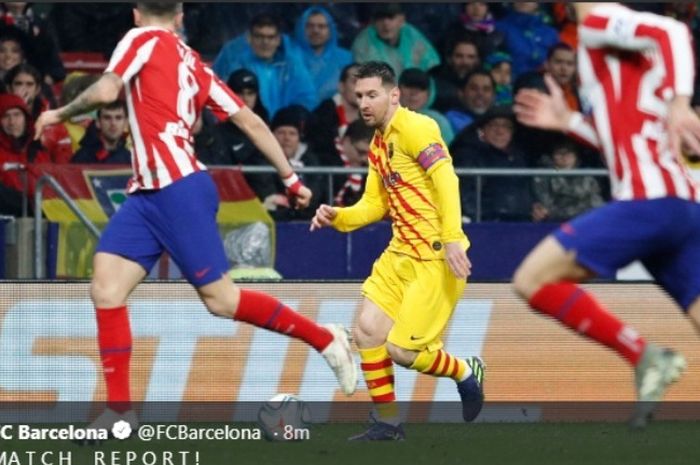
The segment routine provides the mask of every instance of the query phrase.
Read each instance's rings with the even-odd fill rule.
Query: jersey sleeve
[[[118,75],[126,85],[142,68],[150,58],[159,39],[158,36],[149,33],[139,29],[133,29],[124,36],[115,49],[106,68],[105,73],[111,72]]]
[[[426,117],[421,119],[421,123],[412,125],[402,132],[403,143],[405,152],[415,159],[422,169],[429,175],[443,163],[451,163],[451,159],[446,144],[442,138],[438,124],[431,118]]]
[[[664,97],[668,99],[675,95],[691,96],[693,92],[695,69],[691,35],[686,25],[671,18],[647,13],[636,12],[620,5],[612,4],[594,8],[585,19],[578,31],[581,43],[590,48],[607,46],[634,51],[655,50],[664,62],[666,70]]]
[[[597,133],[593,125],[591,120],[579,112],[575,112],[569,121],[566,133],[578,141],[594,149],[599,150],[601,149]]]
[[[349,232],[380,220],[388,213],[388,196],[382,184],[382,180],[375,168],[370,166],[365,186],[365,190],[360,200],[355,204],[349,207],[335,207],[337,215],[331,224],[335,229],[342,232]]]
[[[207,94],[205,100],[205,105],[209,108],[219,121],[222,121],[229,118],[238,112],[245,104],[213,71],[213,70],[204,64],[200,64],[199,71],[202,77]]]

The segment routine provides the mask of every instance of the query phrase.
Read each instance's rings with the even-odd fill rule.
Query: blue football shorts
[[[686,312],[700,294],[700,204],[678,198],[667,197],[649,200],[615,201],[579,216],[561,226],[553,235],[567,251],[575,251],[577,262],[600,276],[610,278],[614,277],[617,270],[639,259],[658,282]]]
[[[125,202],[109,222],[100,239],[95,251],[118,255],[140,264],[148,273],[164,251],[168,253],[188,281],[197,288],[220,279],[229,267],[216,221],[219,199],[215,183],[205,170],[187,176],[159,190],[139,191],[128,196]]]

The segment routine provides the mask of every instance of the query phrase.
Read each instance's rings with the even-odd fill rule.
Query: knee
[[[208,295],[202,295],[202,300],[208,310],[212,315],[224,318],[233,319],[237,311],[240,300],[240,290],[234,287],[232,291],[226,292],[219,292]]]
[[[538,284],[533,274],[529,273],[522,268],[524,267],[519,267],[515,272],[512,282],[512,288],[517,295],[523,299],[529,301],[532,296],[538,290]]]
[[[379,333],[379,332],[374,326],[370,324],[360,315],[360,316],[356,325],[353,329],[353,337],[359,349],[367,349],[377,347],[385,343],[386,339],[385,335]]]
[[[372,331],[358,323],[353,329],[353,337],[359,349],[365,349],[379,346],[382,342],[376,342],[377,338],[375,336]]]
[[[116,280],[102,279],[96,278],[92,280],[90,288],[90,296],[96,308],[114,308],[125,305],[128,295],[122,291],[121,287]]]
[[[397,346],[387,341],[387,350],[390,356],[394,362],[404,367],[409,368],[414,362],[417,355],[417,352],[404,349]]]

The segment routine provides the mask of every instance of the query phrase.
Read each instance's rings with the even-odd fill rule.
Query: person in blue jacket
[[[296,24],[294,38],[301,51],[305,66],[311,74],[319,102],[332,97],[337,91],[337,85],[341,70],[352,61],[352,55],[350,51],[338,45],[338,34],[334,19],[324,7],[318,6],[310,6],[302,15]]]
[[[277,17],[267,13],[263,13],[252,19],[248,32],[226,43],[213,63],[213,71],[226,82],[232,71],[242,68],[252,71],[258,78],[260,86],[260,98],[272,117],[281,108],[294,104],[299,104],[311,111],[317,106],[318,99],[313,80],[305,65],[300,51],[289,36],[282,33],[281,23]]]
[[[547,58],[548,50],[559,41],[558,31],[544,20],[545,16],[540,12],[538,2],[514,2],[511,11],[502,19],[496,23],[496,30],[501,32],[505,38],[505,45],[512,58],[512,69],[513,79],[526,72],[538,70]]]

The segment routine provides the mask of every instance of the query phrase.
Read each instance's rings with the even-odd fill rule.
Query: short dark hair
[[[480,75],[488,77],[492,84],[495,90],[496,83],[492,76],[486,69],[482,68],[478,68],[471,71],[460,81],[459,86],[460,89],[463,89],[471,79],[475,76]]]
[[[350,76],[352,70],[359,67],[359,63],[353,62],[342,68],[339,81],[341,82],[345,82]],[[356,73],[352,73],[355,74],[356,76]]]
[[[575,49],[570,45],[564,42],[559,42],[554,45],[550,47],[547,53],[547,60],[550,60],[556,51],[561,50],[569,51],[570,52],[575,53]]]
[[[456,49],[458,45],[465,44],[472,45],[476,49],[478,58],[481,62],[482,57],[481,56],[482,54],[478,44],[475,39],[470,36],[460,34],[449,39],[445,47],[445,56],[448,57],[452,55]]]
[[[113,110],[122,109],[127,116],[128,112],[127,107],[125,100],[118,99],[109,103],[108,103],[97,110],[97,118],[101,117],[101,112],[104,110]]]
[[[361,63],[356,73],[356,77],[360,79],[376,77],[381,78],[382,84],[385,85],[396,86],[397,84],[396,74],[393,69],[388,63],[379,61],[369,61],[367,62]]]
[[[173,17],[184,10],[181,2],[138,2],[136,5],[138,10],[144,14],[151,16],[162,17]]]
[[[552,155],[562,152],[570,152],[574,153],[578,158],[579,154],[579,147],[573,142],[567,139],[562,138],[557,140],[552,146]]]
[[[4,80],[7,87],[11,87],[13,81],[18,75],[23,73],[31,75],[35,81],[37,87],[41,88],[43,81],[43,77],[40,71],[35,67],[27,63],[21,63],[8,70]]]
[[[270,13],[264,12],[258,14],[251,19],[249,27],[249,32],[256,28],[267,27],[272,27],[276,28],[278,32],[282,32],[282,23],[280,19],[277,15]]]
[[[358,119],[353,122],[349,124],[343,137],[348,137],[351,142],[356,142],[361,140],[370,141],[374,135],[375,129],[371,127],[366,125],[362,119]]]
[[[401,7],[400,3],[393,2],[395,3],[377,3],[372,5],[370,9],[371,20],[376,20],[386,18],[392,18],[398,15],[404,14],[402,7]]]
[[[399,78],[399,86],[423,90],[428,90],[430,87],[430,77],[426,72],[418,68],[406,68],[401,74]]]

